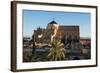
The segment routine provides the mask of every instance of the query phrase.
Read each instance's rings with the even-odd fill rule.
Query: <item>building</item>
[[[82,53],[86,59],[90,59],[91,57],[91,39],[89,38],[80,38],[80,43],[82,51]]]
[[[87,46],[92,46],[90,45],[91,43],[91,39],[89,38],[80,38],[80,45],[81,43],[84,47]]]
[[[41,44],[45,43],[43,44],[49,44],[53,39],[57,39],[61,40],[64,44],[66,44],[70,41],[67,39],[71,39],[71,41],[79,43],[80,35],[80,33],[79,26],[74,26],[76,25],[72,26],[67,26],[58,24],[57,22],[53,20],[54,21],[52,21],[47,24],[47,28],[46,29],[40,28],[39,28],[36,30],[34,30],[34,37],[36,44],[38,44],[43,43]]]
[[[53,30],[49,29],[45,29],[39,28],[36,30],[34,30],[34,40],[36,45],[40,46],[44,46],[48,45],[51,41],[52,39],[51,38],[53,34]]]

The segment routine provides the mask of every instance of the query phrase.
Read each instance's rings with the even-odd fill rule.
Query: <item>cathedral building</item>
[[[52,40],[56,39],[62,41],[60,42],[64,44],[64,46],[65,50],[66,48],[66,55],[69,55],[69,59],[73,59],[73,57],[77,56],[81,56],[81,50],[79,44],[80,46],[80,31],[79,26],[73,25],[74,26],[70,25],[61,25],[57,23],[57,22],[53,20],[54,21],[52,21],[48,23],[46,28],[37,28],[37,30],[34,30],[34,39],[33,37],[36,46],[39,46],[36,48],[43,48],[50,47],[50,45],[49,45]],[[36,51],[41,53],[42,51],[41,50],[45,51],[43,50],[45,49],[41,49],[39,52],[39,49],[36,49]]]
[[[67,59],[71,60],[78,59],[83,59],[88,58],[88,59],[90,58],[90,54],[88,55],[89,54],[85,52],[87,51],[86,49],[82,49],[82,48],[84,44],[81,44],[85,42],[89,43],[86,41],[81,39],[80,36],[80,29],[78,25],[72,25],[74,26],[70,25],[61,25],[57,23],[57,22],[53,20],[54,21],[52,21],[48,23],[46,28],[38,28],[35,30],[34,31],[34,35],[33,33],[34,39],[33,37],[36,46],[38,46],[36,50],[38,53],[42,53],[41,56],[44,52],[45,54],[48,49],[49,49],[50,45],[50,41],[51,42],[55,39],[62,41],[60,42],[64,44],[64,48],[66,53],[65,54],[65,55],[70,57]],[[88,50],[89,52],[91,51],[89,50]],[[88,47],[90,48],[89,45]]]
[[[74,26],[66,25],[61,25],[54,21],[52,21],[48,24],[47,28],[49,29],[53,29],[54,31],[53,38],[62,40],[65,39],[65,44],[67,41],[67,39],[71,38],[72,41],[77,40],[79,41],[80,35],[80,33],[79,26],[72,25]]]
[[[34,30],[34,39],[36,44],[43,44],[41,45],[45,44],[45,45],[50,43],[53,39],[57,39],[62,41],[65,45],[69,42],[69,40],[70,38],[72,42],[73,40],[74,44],[75,42],[78,43],[79,43],[80,35],[80,33],[79,26],[73,25],[74,26],[70,25],[61,25],[57,23],[57,22],[53,20],[54,21],[49,22],[47,25],[46,29],[42,28],[37,28],[37,30]]]

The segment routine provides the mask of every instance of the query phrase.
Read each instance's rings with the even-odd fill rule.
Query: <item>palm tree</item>
[[[51,47],[49,50],[49,52],[47,56],[47,57],[49,60],[54,61],[54,60],[57,61],[57,60],[61,60],[65,59],[65,51],[63,43],[62,43],[58,40],[54,40],[50,43]]]

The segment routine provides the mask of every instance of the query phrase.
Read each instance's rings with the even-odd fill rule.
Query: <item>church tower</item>
[[[47,29],[56,29],[58,25],[58,23],[57,22],[53,20],[54,21],[49,22],[47,26]]]
[[[52,20],[54,21],[49,22],[47,26],[47,29],[49,29],[53,30],[53,36],[52,34],[51,39],[52,41],[55,36],[56,36],[59,26],[59,25],[56,21]]]

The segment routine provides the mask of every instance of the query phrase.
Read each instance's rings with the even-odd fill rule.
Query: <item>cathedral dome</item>
[[[54,21],[49,22],[47,26],[48,29],[54,29],[58,28],[58,23],[57,22],[53,20]]]
[[[57,22],[53,20],[54,21],[52,21],[47,24],[59,24]]]

